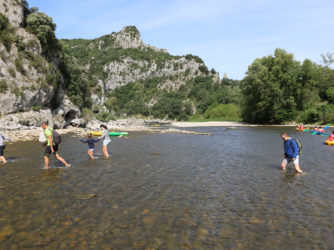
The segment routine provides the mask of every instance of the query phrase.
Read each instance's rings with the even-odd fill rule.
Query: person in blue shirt
[[[79,140],[84,143],[87,143],[88,145],[89,150],[88,151],[88,155],[92,158],[90,159],[94,160],[94,156],[93,153],[95,149],[95,147],[94,143],[100,141],[100,139],[94,139],[92,138],[92,134],[89,133],[88,136],[88,138]]]
[[[289,137],[287,133],[285,132],[281,134],[281,137],[284,142],[284,158],[281,164],[281,167],[283,171],[286,171],[286,166],[289,164],[287,163],[293,162],[295,169],[297,173],[302,173],[304,172],[300,169],[299,162],[299,147],[296,141]]]

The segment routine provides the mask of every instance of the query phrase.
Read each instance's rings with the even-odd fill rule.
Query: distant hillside
[[[181,56],[172,56],[164,49],[160,49],[143,43],[136,27],[132,26],[127,26],[117,33],[113,33],[93,40],[76,39],[70,40],[61,40],[63,50],[72,79],[72,83],[77,80],[77,91],[83,86],[88,86],[91,96],[90,100],[84,92],[84,103],[80,103],[82,99],[73,93],[72,100],[80,106],[91,108],[97,113],[103,109],[105,113],[135,115],[140,114],[145,116],[149,115],[161,118],[182,119],[199,112],[203,114],[212,103],[225,101],[219,100],[218,95],[224,95],[222,91],[227,89],[222,87],[218,74],[214,69],[209,70],[200,57],[191,55]]]

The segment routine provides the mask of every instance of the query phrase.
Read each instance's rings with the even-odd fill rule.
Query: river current
[[[239,129],[217,128],[194,128],[198,132],[209,132],[211,136],[200,135],[131,133],[129,138],[114,138],[109,147],[111,158],[105,160],[101,152],[101,143],[96,144],[96,154],[98,158],[94,161],[88,160],[87,145],[82,143],[73,135],[64,136],[60,148],[60,154],[73,165],[69,169],[55,168],[61,165],[52,160],[53,170],[43,170],[43,149],[38,142],[19,142],[8,144],[5,153],[10,162],[6,165],[0,164],[0,248],[93,249],[318,249],[334,249],[334,148],[323,144],[325,137],[298,132],[291,128],[286,131],[302,142],[301,168],[306,175],[296,175],[291,165],[285,174],[279,168],[283,154],[283,143],[279,134],[286,128],[262,127],[244,127]]]

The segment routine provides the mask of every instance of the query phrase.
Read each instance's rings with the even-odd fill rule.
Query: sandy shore
[[[214,121],[210,122],[174,122],[173,121],[172,126],[181,128],[200,127],[232,127],[249,126],[259,126],[257,125],[253,125],[244,123],[236,122],[223,121],[221,122],[217,121]]]
[[[158,133],[177,133],[182,134],[205,135],[211,135],[208,133],[201,133],[182,129],[172,128],[163,129],[146,127],[144,126],[130,126],[122,128],[120,127],[114,128],[110,128],[109,131],[120,131],[129,132],[129,136],[131,136],[131,132],[137,132]],[[9,130],[1,130],[0,133],[16,141],[29,141],[38,140],[42,130],[41,128],[35,128],[33,129]],[[86,137],[89,131],[93,129],[83,128],[70,127],[65,129],[57,129],[57,132],[62,135],[69,134],[69,133],[73,134],[72,138],[73,137],[81,138]]]
[[[201,127],[255,127],[259,126],[276,127],[296,127],[296,124],[276,125],[271,125],[255,124],[251,124],[239,122],[219,121],[210,121],[208,122],[173,122],[171,125],[174,127],[182,128]]]

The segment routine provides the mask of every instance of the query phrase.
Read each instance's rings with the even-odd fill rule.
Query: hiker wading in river
[[[42,125],[43,131],[44,129],[44,134],[46,141],[44,145],[45,146],[44,159],[45,163],[45,167],[44,168],[48,169],[49,167],[49,158],[51,154],[54,154],[57,160],[58,160],[64,164],[67,167],[71,166],[58,154],[58,143],[57,145],[54,141],[54,134],[53,129],[49,128],[48,123],[49,122],[43,122]]]
[[[281,134],[281,137],[284,142],[284,158],[281,164],[281,167],[283,171],[286,171],[286,166],[289,164],[287,163],[293,162],[296,172],[300,173],[304,173],[303,172],[300,168],[299,164],[299,160],[300,150],[297,140],[290,138],[286,132],[285,132]]]

